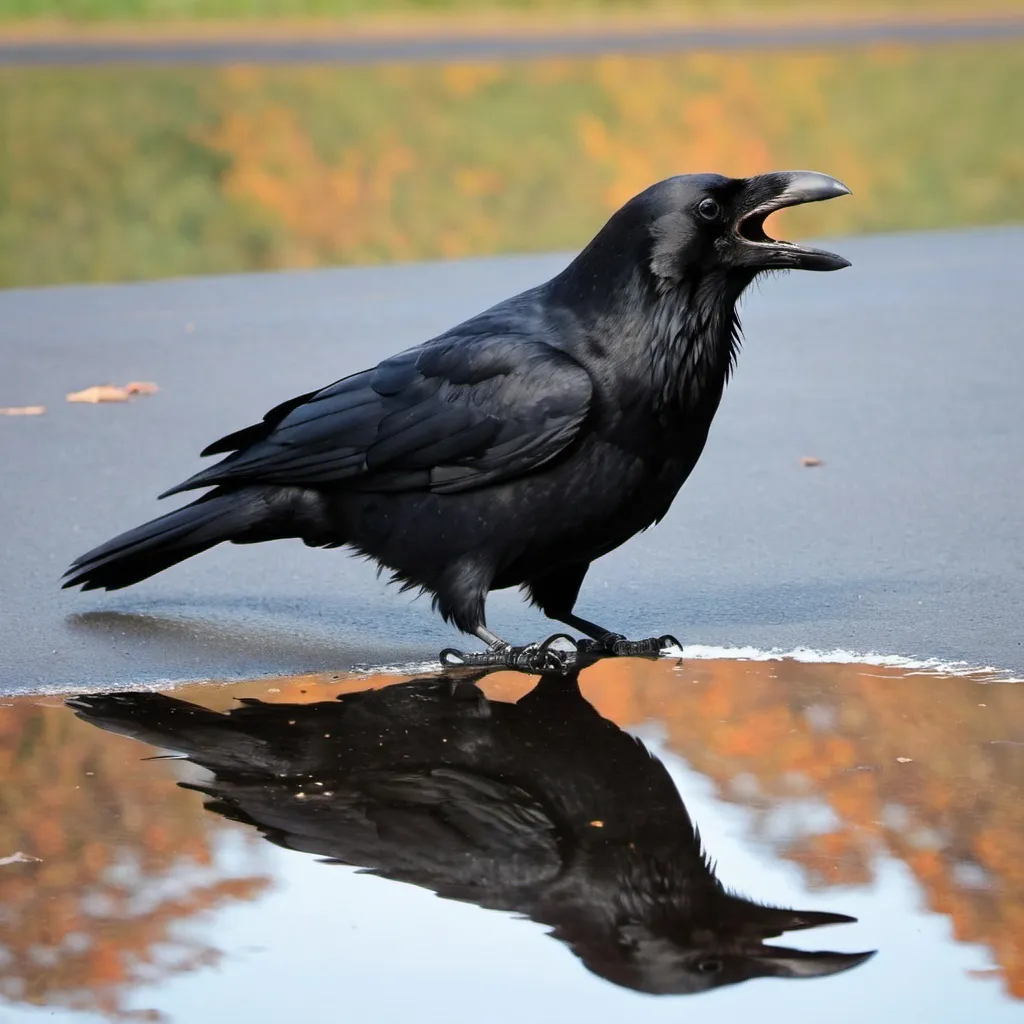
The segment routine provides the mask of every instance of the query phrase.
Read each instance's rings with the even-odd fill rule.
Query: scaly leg
[[[470,667],[501,667],[529,672],[565,672],[575,659],[575,651],[556,650],[551,646],[556,640],[563,639],[570,641],[575,646],[575,641],[566,634],[555,634],[541,643],[517,647],[513,646],[482,624],[471,631],[488,645],[488,651],[481,653],[463,652],[453,648],[445,648],[440,655],[441,665],[448,668],[465,666]]]
[[[576,615],[572,611],[585,575],[589,567],[589,563],[567,567],[529,583],[531,595],[546,615],[583,632],[589,639],[576,643],[580,653],[630,656],[645,655],[657,655],[663,650],[673,646],[681,646],[676,638],[668,634],[661,636],[632,641],[622,635]]]

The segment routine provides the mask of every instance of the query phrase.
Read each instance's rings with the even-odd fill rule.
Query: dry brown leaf
[[[83,403],[123,402],[136,395],[148,395],[158,391],[157,386],[150,382],[135,381],[122,386],[107,384],[90,387],[80,391],[67,394],[66,398],[68,402]]]
[[[43,859],[30,855],[26,854],[21,851],[18,851],[8,856],[0,858],[0,866],[5,866],[22,863],[41,863]]]
[[[802,466],[809,468],[823,465],[823,461],[820,458],[808,456],[804,456],[801,460]]]
[[[127,401],[129,397],[127,389],[112,385],[98,385],[75,392],[68,393],[66,397],[68,402],[87,403],[94,403],[120,401]]]
[[[34,406],[12,407],[0,407],[0,415],[15,416],[36,416],[45,414],[47,407],[40,405]]]

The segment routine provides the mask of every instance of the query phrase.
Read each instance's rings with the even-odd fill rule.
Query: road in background
[[[314,63],[370,64],[397,61],[473,61],[493,59],[530,59],[553,57],[749,49],[790,49],[878,44],[912,44],[990,41],[1024,36],[1024,17],[950,21],[892,20],[798,26],[773,26],[639,29],[630,31],[586,30],[522,34],[512,32],[438,36],[425,35],[340,38],[194,39],[44,40],[0,40],[0,65],[82,65],[123,63],[167,64]]]

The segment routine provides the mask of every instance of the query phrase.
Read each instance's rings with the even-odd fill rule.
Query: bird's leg
[[[587,635],[591,639],[576,642],[578,653],[592,655],[658,655],[664,649],[680,643],[670,635],[631,642],[621,635],[572,613],[582,584],[590,563],[580,563],[565,566],[529,581],[528,586],[533,600],[548,617],[565,623]]]
[[[591,639],[579,641],[577,646],[580,653],[634,656],[639,655],[659,655],[661,651],[674,646],[681,647],[679,641],[673,636],[668,634],[658,637],[631,641],[621,634],[606,629],[570,612],[556,616],[559,620],[586,634]]]
[[[453,648],[445,648],[439,656],[443,667],[450,668],[465,666],[470,667],[502,667],[530,672],[563,672],[569,667],[576,652],[555,650],[551,645],[555,640],[564,638],[575,644],[571,637],[561,634],[550,637],[541,643],[515,647],[484,626],[479,625],[471,631],[488,645],[488,651],[481,653],[463,652]]]
[[[510,649],[511,645],[485,626],[481,625],[475,628],[473,633],[487,644],[489,648],[501,650]]]

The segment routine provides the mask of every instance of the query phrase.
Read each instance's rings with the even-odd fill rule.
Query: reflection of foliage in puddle
[[[0,867],[0,996],[10,1001],[102,1013],[116,1019],[152,1018],[123,1008],[132,988],[216,962],[221,954],[184,926],[231,902],[252,900],[266,889],[269,879],[259,874],[256,838],[225,844],[228,832],[220,821],[198,813],[191,796],[171,784],[176,777],[170,761],[140,762],[140,747],[131,740],[100,735],[63,711],[20,702],[0,710],[0,775],[7,781],[0,794],[0,851],[22,850],[41,860]]]
[[[658,178],[689,169],[748,174],[773,167],[818,167],[847,181],[855,200],[787,213],[789,235],[995,223],[1024,218],[1024,146],[1016,129],[1024,116],[1019,82],[1024,56],[1019,42],[981,45],[887,47],[792,53],[732,53],[369,67],[6,70],[0,73],[0,145],[8,155],[3,184],[11,200],[0,216],[0,285],[111,279],[333,263],[358,263],[579,247],[622,200]]]
[[[663,744],[712,781],[719,798],[749,808],[752,838],[798,866],[810,889],[873,884],[878,857],[886,853],[905,863],[915,876],[930,910],[950,917],[956,940],[987,945],[1010,995],[1024,999],[1024,808],[1019,792],[1024,773],[1024,689],[1021,684],[992,682],[992,673],[971,677],[857,664],[807,664],[794,661],[692,660],[681,664],[630,659],[601,661],[580,674],[581,690],[603,715],[629,729],[654,730]],[[340,682],[325,676],[294,678],[179,694],[210,707],[225,711],[242,694],[282,703],[331,699],[334,694],[394,683],[394,676],[362,676]],[[492,699],[517,701],[533,684],[529,677],[499,671],[480,684]]]
[[[1024,997],[1024,810],[1019,784],[1024,775],[1024,692],[1020,686],[871,666],[729,661],[652,662],[625,660],[600,662],[581,674],[582,691],[601,713],[625,727],[656,731],[666,746],[714,782],[719,798],[750,808],[750,832],[759,844],[799,866],[810,888],[872,884],[881,852],[897,857],[913,872],[931,911],[949,916],[956,940],[987,945],[1010,995]],[[20,702],[0,710],[0,772],[13,782],[0,795],[0,851],[19,849],[45,860],[3,868],[4,906],[0,914],[0,993],[31,1003],[117,1011],[132,985],[210,961],[217,953],[182,939],[175,926],[235,900],[255,899],[268,883],[249,868],[228,878],[218,844],[225,828],[218,816],[200,813],[197,796],[173,787],[175,761],[140,762],[147,748],[79,722],[65,712]],[[183,688],[174,695],[222,711],[244,695],[285,703],[329,700],[337,693],[393,684],[392,676],[320,677],[287,678],[229,686]],[[533,685],[528,677],[504,672],[487,677],[482,686],[493,699],[516,700]],[[90,947],[77,949],[67,936],[87,935]]]
[[[598,665],[587,677],[586,696],[620,724],[663,723],[667,745],[715,782],[719,797],[753,808],[752,833],[781,856],[797,864],[811,887],[871,884],[878,854],[883,850],[907,864],[921,885],[930,910],[950,916],[957,941],[987,944],[1012,996],[1024,999],[1024,808],[1019,787],[1024,776],[1024,746],[1011,742],[1024,734],[1024,691],[1019,686],[868,667],[719,661],[689,662],[677,673]]]

